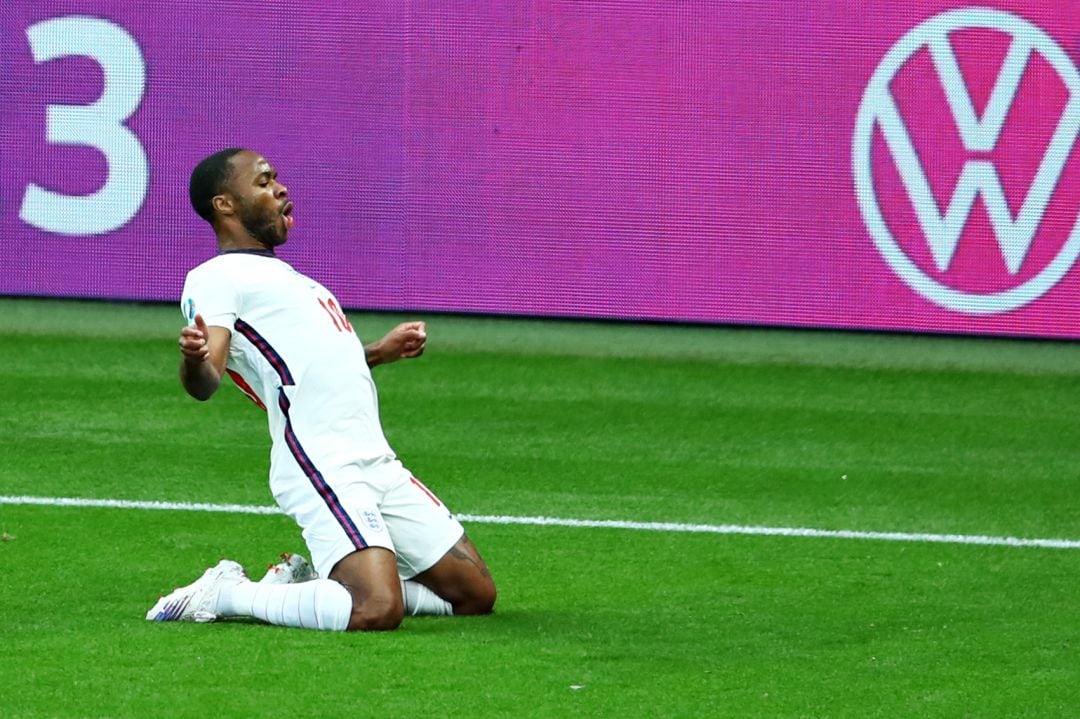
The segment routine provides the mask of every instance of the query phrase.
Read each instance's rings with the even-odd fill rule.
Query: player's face
[[[229,183],[231,192],[236,200],[237,217],[249,235],[263,245],[270,248],[283,244],[293,223],[291,215],[293,204],[287,198],[287,188],[277,181],[277,173],[265,158],[253,152],[245,151],[234,156],[232,162],[233,174]]]

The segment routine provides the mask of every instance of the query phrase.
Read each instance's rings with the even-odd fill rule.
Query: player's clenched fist
[[[179,345],[185,360],[190,363],[199,363],[207,360],[209,356],[208,337],[208,329],[200,313],[194,316],[195,326],[186,326],[181,330]]]
[[[395,336],[400,342],[400,358],[406,358],[419,357],[423,352],[426,345],[426,326],[424,322],[411,322],[398,325],[391,331],[390,336]]]
[[[426,323],[417,321],[399,324],[379,340],[365,347],[368,364],[373,367],[377,365],[391,363],[401,359],[418,357],[423,353],[426,346]]]

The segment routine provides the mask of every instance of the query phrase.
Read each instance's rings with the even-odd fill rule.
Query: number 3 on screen
[[[102,186],[92,194],[81,196],[59,194],[31,183],[25,191],[19,218],[36,228],[64,235],[89,235],[106,233],[122,226],[134,217],[141,207],[147,194],[149,170],[146,154],[138,138],[123,124],[137,109],[145,91],[145,63],[138,44],[123,28],[102,19],[82,16],[68,16],[41,21],[26,29],[34,61],[39,64],[67,56],[85,56],[99,63],[104,75],[104,88],[99,98],[89,105],[48,105],[46,115],[47,141],[52,144],[90,146],[100,151],[107,161],[108,174]]]

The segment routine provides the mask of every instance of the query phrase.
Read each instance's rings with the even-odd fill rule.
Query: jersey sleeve
[[[204,265],[193,270],[187,275],[182,294],[181,309],[187,323],[193,324],[195,313],[201,314],[207,326],[219,326],[232,330],[239,313],[239,298],[230,277],[219,268],[209,267]]]

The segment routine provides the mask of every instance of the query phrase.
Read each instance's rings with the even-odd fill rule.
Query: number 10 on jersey
[[[344,313],[339,307],[333,298],[329,298],[324,301],[321,297],[318,302],[330,317],[336,329],[341,332],[353,332],[352,326]]]

